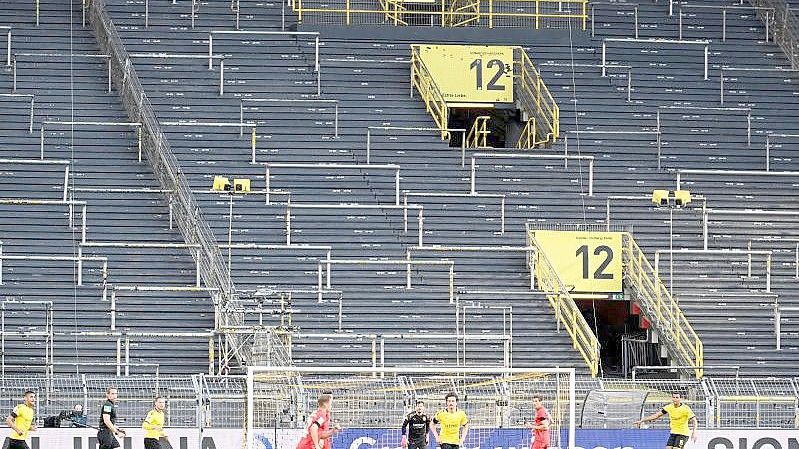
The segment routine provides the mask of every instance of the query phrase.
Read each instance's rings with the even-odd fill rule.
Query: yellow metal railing
[[[376,25],[390,23],[396,26],[405,26],[411,23],[424,23],[428,25],[439,25],[443,27],[472,26],[491,28],[498,27],[510,27],[545,28],[551,27],[566,28],[569,20],[586,29],[588,0],[388,0],[380,0],[376,3],[372,0],[290,0],[291,9],[297,14],[300,23]]]
[[[480,0],[451,0],[448,9],[448,14],[442,16],[443,26],[452,27],[458,27],[479,24],[481,17],[481,13],[480,8],[481,4]]]
[[[450,138],[450,134],[447,130],[448,126],[449,109],[444,98],[431,74],[423,62],[419,54],[419,45],[414,45],[411,45],[411,84],[420,94],[427,108],[437,126],[441,131],[441,136],[442,140],[446,140]]]
[[[658,331],[661,336],[671,348],[670,354],[676,359],[673,364],[696,367],[694,371],[696,377],[700,379],[703,375],[703,344],[674,299],[660,279],[643,252],[629,233],[623,233],[623,263],[627,285],[634,290],[639,303],[649,319]]]
[[[563,327],[571,337],[574,347],[584,359],[593,377],[599,372],[600,348],[598,339],[586,321],[567,288],[564,284],[534,236],[534,231],[528,231],[528,246],[536,248],[535,254],[531,251],[529,263],[535,265],[535,278],[537,282],[538,289],[544,292],[555,312],[558,328]]]
[[[518,107],[522,112],[523,118],[527,123],[517,144],[517,148],[532,148],[539,145],[554,142],[559,136],[559,108],[553,97],[543,81],[539,73],[523,48],[518,47],[514,49],[514,62],[517,67],[515,74],[514,95]]]
[[[535,117],[530,117],[527,121],[521,133],[517,143],[516,147],[520,149],[523,148],[532,148],[536,146],[536,142],[535,137],[537,130],[536,125],[536,121]]]
[[[478,116],[475,120],[471,128],[466,137],[466,142],[465,144],[467,148],[487,148],[487,138],[490,133],[488,129],[488,123],[490,120],[490,116]]]
[[[391,23],[395,26],[404,25],[409,25],[403,18],[407,8],[403,4],[403,0],[379,0],[380,5],[384,13],[384,23]],[[347,18],[347,24],[349,24],[350,15],[348,13]]]

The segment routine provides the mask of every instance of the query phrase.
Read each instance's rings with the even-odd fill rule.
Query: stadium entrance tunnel
[[[515,148],[524,125],[520,120],[520,111],[510,104],[506,107],[496,106],[498,107],[486,108],[450,108],[448,127],[452,129],[466,129],[466,134],[458,132],[453,133],[450,142],[450,147],[461,147],[463,138],[467,135],[471,136],[466,147],[486,147],[501,148],[510,147]],[[481,120],[485,122],[485,145],[480,140]],[[480,119],[485,116],[488,119]]]
[[[639,365],[644,366],[661,365],[658,345],[649,342],[645,326],[632,303],[626,299],[576,299],[576,302],[589,326],[593,329],[599,341],[601,349],[600,353],[602,368],[605,375],[628,375],[633,366]]]

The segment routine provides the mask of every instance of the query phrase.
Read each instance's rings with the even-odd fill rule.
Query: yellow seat
[[[214,191],[226,191],[230,190],[230,181],[227,177],[219,176],[215,176],[214,179],[212,189]]]
[[[246,178],[236,178],[233,183],[234,187],[234,191],[240,193],[247,193],[251,191],[251,186],[250,179]]]

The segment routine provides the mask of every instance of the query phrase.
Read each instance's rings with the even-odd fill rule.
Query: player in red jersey
[[[328,440],[342,429],[337,426],[332,426],[330,421],[332,401],[332,396],[329,394],[322,394],[318,399],[318,408],[311,416],[306,431],[306,435],[298,442],[297,449],[320,449],[329,448]]]
[[[549,433],[550,417],[548,412],[543,405],[543,397],[539,394],[533,394],[533,404],[535,411],[535,416],[534,423],[526,423],[527,428],[533,430],[533,440],[531,445],[531,449],[547,449],[549,446],[550,437]]]

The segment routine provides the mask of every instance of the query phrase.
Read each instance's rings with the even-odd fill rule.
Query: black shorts
[[[408,442],[408,449],[427,449],[427,445],[426,441],[423,439],[418,441],[414,441],[412,440]]]
[[[162,449],[162,446],[159,440],[160,439],[150,438],[144,438],[144,449]]]
[[[21,440],[13,439],[7,437],[6,440],[7,445],[5,444],[3,445],[9,449],[29,449],[29,447],[26,441],[25,440]]]
[[[441,443],[440,445],[440,449],[459,449],[459,445],[455,444],[445,443]]]
[[[684,448],[688,441],[689,437],[685,435],[675,434],[670,434],[669,438],[666,445],[668,447],[678,448],[680,449]]]
[[[98,445],[98,449],[115,449],[121,446],[117,440],[109,430],[100,430],[97,434]]]

